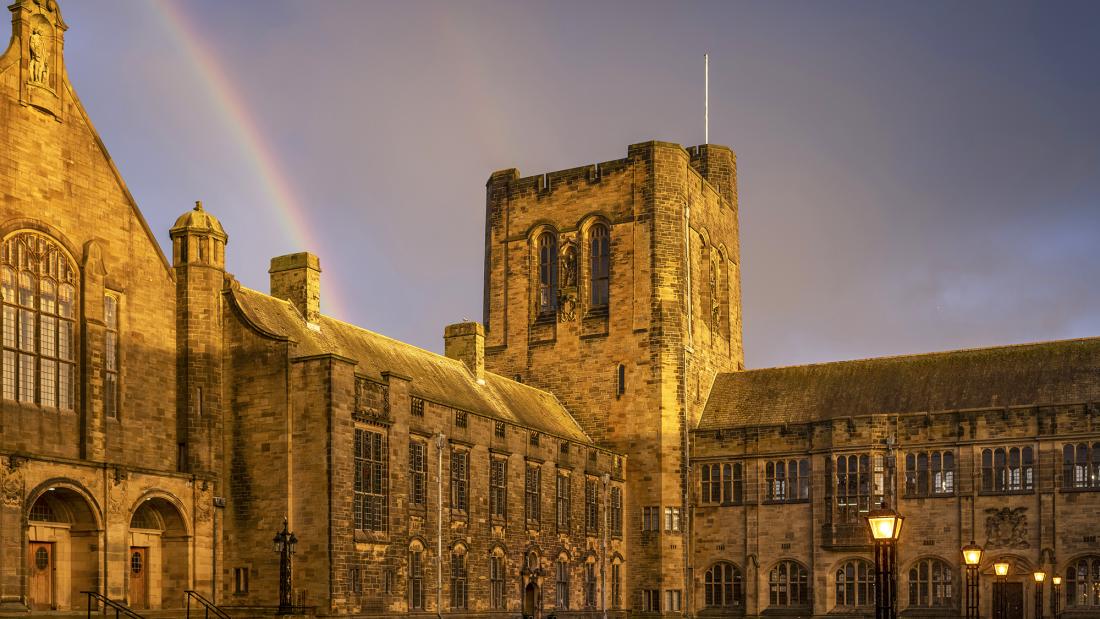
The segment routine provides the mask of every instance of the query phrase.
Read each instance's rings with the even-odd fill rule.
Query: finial
[[[194,210],[199,211],[203,211],[203,209],[202,202],[197,200],[195,204]]]

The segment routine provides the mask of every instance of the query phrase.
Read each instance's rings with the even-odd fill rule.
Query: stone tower
[[[494,172],[487,183],[484,316],[486,368],[553,392],[597,442],[627,455],[627,590],[633,597],[622,602],[628,608],[686,612],[690,607],[690,570],[686,552],[690,530],[686,474],[690,462],[688,433],[698,419],[715,373],[743,369],[735,154],[725,146],[705,145],[687,149],[672,143],[650,142],[630,146],[625,159],[521,178],[516,169]]]
[[[177,420],[180,438],[179,459],[181,470],[198,473],[210,473],[219,471],[221,456],[222,312],[221,296],[225,275],[225,247],[227,236],[218,220],[204,210],[201,202],[196,202],[195,207],[178,218],[170,233],[173,244],[173,265],[176,275],[177,297],[177,324],[178,376]]]

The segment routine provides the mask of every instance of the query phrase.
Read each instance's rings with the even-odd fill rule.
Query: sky
[[[169,226],[199,199],[229,233],[227,268],[246,286],[267,292],[270,257],[306,249],[320,256],[323,312],[438,352],[445,324],[482,317],[484,183],[493,170],[516,167],[524,176],[624,157],[629,144],[655,139],[691,145],[703,142],[703,53],[710,53],[710,139],[738,152],[746,364],[751,368],[1100,335],[1100,36],[1100,2],[617,2],[262,0],[64,0],[66,61],[70,79],[150,225],[167,248]]]

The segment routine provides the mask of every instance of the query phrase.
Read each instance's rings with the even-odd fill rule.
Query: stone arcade
[[[137,609],[179,609],[191,589],[227,608],[277,605],[279,565],[269,544],[285,513],[300,542],[295,561],[294,600],[318,615],[599,615],[828,616],[871,614],[871,547],[861,519],[884,499],[908,516],[899,553],[901,611],[908,616],[961,615],[961,547],[972,539],[984,546],[982,613],[991,617],[993,561],[1010,560],[1010,618],[1031,617],[1032,569],[1062,576],[1061,608],[1085,617],[1100,615],[1100,338],[748,371],[743,362],[736,162],[727,147],[633,144],[619,160],[523,178],[516,170],[495,171],[487,181],[484,321],[447,326],[441,356],[327,317],[320,312],[321,264],[308,252],[272,258],[270,295],[245,288],[225,269],[226,230],[200,203],[169,229],[172,256],[164,256],[73,91],[63,59],[65,24],[54,0],[17,0],[11,7],[14,38],[0,61],[0,353],[0,615],[83,608],[90,590]]]

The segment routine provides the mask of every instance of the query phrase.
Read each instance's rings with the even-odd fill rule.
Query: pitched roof
[[[357,361],[356,374],[381,381],[383,372],[390,372],[411,378],[410,391],[415,395],[431,401],[575,441],[591,443],[590,439],[556,398],[551,394],[489,372],[485,372],[485,385],[478,384],[471,372],[461,362],[326,316],[320,318],[316,329],[310,327],[292,303],[243,287],[233,287],[230,293],[250,323],[270,335],[295,341],[297,355],[334,354]]]
[[[884,413],[911,413],[1100,400],[1100,337],[1018,345],[754,370],[717,375],[699,424],[701,430],[746,426],[814,422],[833,418]]]

